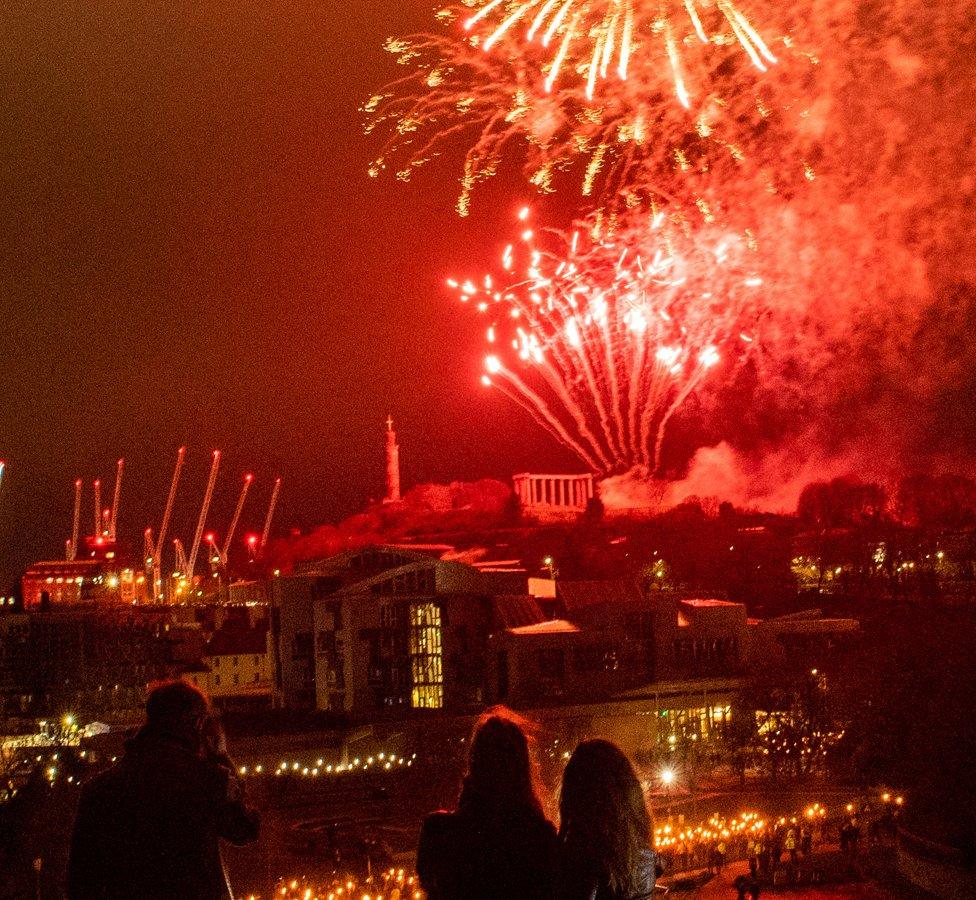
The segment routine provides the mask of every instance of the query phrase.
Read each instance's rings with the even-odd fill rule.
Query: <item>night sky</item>
[[[579,467],[503,397],[480,388],[482,329],[442,288],[445,275],[480,271],[495,260],[519,199],[500,178],[480,192],[472,218],[462,222],[453,212],[458,166],[430,167],[413,185],[365,176],[374,147],[362,134],[358,105],[397,72],[381,42],[429,23],[427,4],[311,4],[269,0],[228,4],[99,3],[79,6],[40,1],[7,7],[0,43],[2,141],[0,240],[3,327],[0,333],[0,455],[9,465],[0,493],[0,594],[33,559],[59,557],[70,530],[73,479],[86,478],[83,524],[92,519],[88,479],[101,474],[107,505],[116,458],[128,461],[119,534],[138,554],[145,525],[158,526],[177,446],[190,446],[173,532],[189,543],[212,447],[225,452],[210,524],[225,529],[244,470],[257,476],[241,530],[259,529],[275,474],[285,479],[275,532],[336,520],[382,492],[383,418],[392,411],[399,431],[404,483],[511,474],[529,466]]]
[[[116,458],[128,460],[119,535],[138,556],[145,526],[158,527],[178,445],[190,446],[171,534],[190,542],[213,447],[225,453],[209,526],[224,532],[245,470],[256,475],[240,534],[259,529],[275,475],[285,480],[274,533],[337,521],[382,494],[384,419],[392,412],[400,438],[403,485],[509,475],[522,469],[578,471],[581,464],[499,393],[481,387],[484,325],[445,288],[447,276],[477,276],[493,267],[512,233],[515,213],[529,198],[517,152],[474,194],[471,218],[454,214],[464,144],[420,169],[413,183],[366,176],[379,142],[363,135],[360,104],[403,71],[382,48],[385,38],[435,27],[430,3],[290,4],[283,0],[193,6],[125,0],[80,7],[41,1],[7,6],[0,35],[0,290],[0,457],[9,463],[0,492],[0,596],[32,560],[61,557],[69,533],[74,478],[87,479],[83,522],[91,529],[91,478],[101,475],[108,504]],[[690,399],[673,421],[665,446],[667,474],[750,504],[790,480],[794,496],[809,480],[853,473],[894,484],[906,472],[933,469],[975,473],[976,246],[972,240],[976,120],[970,2],[947,3],[937,19],[922,1],[815,0],[781,8],[822,62],[801,93],[813,114],[774,151],[790,167],[799,159],[818,159],[816,180],[789,197],[755,194],[768,234],[758,239],[775,284],[760,363]],[[540,222],[561,221],[579,200],[578,189],[533,202]],[[729,441],[726,470],[695,471],[694,450]]]

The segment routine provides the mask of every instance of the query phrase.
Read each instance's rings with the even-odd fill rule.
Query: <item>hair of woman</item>
[[[617,746],[607,740],[595,739],[582,742],[573,753],[564,771],[560,799],[560,837],[567,852],[592,871],[613,893],[625,896],[636,891],[641,854],[651,846],[652,822],[641,785],[630,760]]]
[[[459,810],[467,812],[504,812],[520,810],[542,815],[543,809],[539,797],[536,772],[524,721],[503,707],[497,707],[485,713],[476,725],[472,736],[467,771],[463,781],[459,802]]]

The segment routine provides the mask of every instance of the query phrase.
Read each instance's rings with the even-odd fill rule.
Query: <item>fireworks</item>
[[[539,76],[547,93],[561,79],[575,76],[583,78],[586,100],[593,100],[600,84],[609,78],[624,81],[635,72],[646,75],[645,66],[659,67],[664,59],[673,83],[675,96],[686,109],[692,105],[681,48],[689,45],[720,46],[734,43],[744,51],[756,69],[763,71],[778,61],[748,17],[730,0],[546,0],[469,0],[475,11],[462,21],[464,30],[471,34],[471,42],[486,52],[504,52],[514,41],[529,44],[528,53],[539,56]]]
[[[809,114],[793,89],[798,68],[818,61],[796,50],[789,36],[770,39],[734,0],[465,0],[438,13],[447,31],[386,42],[406,74],[364,105],[368,132],[388,135],[369,174],[392,170],[404,182],[435,156],[464,154],[458,213],[468,215],[475,186],[507,164],[520,165],[530,185],[547,194],[575,181],[581,196],[579,228],[569,234],[545,233],[537,243],[530,227],[503,256],[503,278],[449,283],[490,320],[484,380],[515,401],[597,473],[657,474],[667,427],[675,414],[716,370],[727,373],[752,355],[759,321],[770,307],[755,268],[755,232],[769,206],[764,200],[816,173],[806,161],[783,150],[795,144],[795,123]]]
[[[499,388],[596,472],[605,474],[637,468],[651,476],[657,470],[667,425],[675,413],[727,355],[733,364],[740,364],[754,347],[761,310],[762,280],[749,266],[752,252],[738,236],[719,233],[697,234],[692,242],[660,213],[641,217],[610,234],[578,230],[565,235],[548,231],[537,238],[522,211],[524,226],[518,245],[508,245],[502,255],[503,280],[487,276],[480,282],[449,280],[461,299],[492,320],[485,331],[489,347],[483,381]]]
[[[732,52],[731,45],[751,48],[759,61],[772,54],[735,6],[722,0],[709,8],[725,22],[744,22],[737,31],[705,31],[704,2],[679,4],[689,22],[697,21],[707,39],[703,44],[694,27],[678,41],[672,15],[651,17],[638,2],[583,2],[564,0],[557,7],[531,0],[513,8],[489,2],[473,13],[468,8],[446,10],[450,32],[387,41],[387,49],[408,72],[365,103],[366,131],[389,135],[369,171],[373,177],[390,168],[403,181],[435,156],[465,151],[458,212],[468,214],[473,187],[496,172],[507,157],[521,161],[529,182],[543,192],[555,191],[560,174],[570,171],[589,207],[630,208],[651,198],[700,210],[710,184],[761,174],[763,190],[773,183],[754,144],[773,142],[771,126],[785,108],[757,78],[762,73],[745,54]],[[576,19],[596,22],[587,31],[579,24],[562,33]],[[559,39],[558,59],[545,56]],[[518,14],[528,20],[517,27],[511,17]],[[740,172],[747,159],[753,164],[746,176]],[[590,55],[586,64],[570,54]]]

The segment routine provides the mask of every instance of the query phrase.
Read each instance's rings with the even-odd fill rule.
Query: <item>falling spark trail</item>
[[[565,60],[573,73],[586,72],[586,95],[592,100],[597,80],[606,80],[616,52],[615,76],[621,80],[626,79],[631,57],[645,58],[655,65],[658,49],[654,35],[663,34],[678,96],[686,94],[678,58],[678,45],[693,33],[699,44],[708,45],[732,42],[738,45],[757,69],[763,71],[777,60],[747,16],[730,0],[718,0],[713,4],[702,4],[703,10],[713,10],[706,26],[695,0],[562,0],[524,0],[515,4],[500,4],[498,0],[490,0],[463,22],[473,44],[486,52],[521,53],[529,57],[536,46],[546,49],[561,36],[558,52],[552,56],[543,55],[538,63],[539,73],[548,71],[546,85],[549,90]],[[524,30],[514,26],[531,15],[531,24]]]
[[[515,277],[509,283],[487,276],[480,282],[453,278],[447,283],[462,299],[493,318],[486,332],[492,353],[485,359],[487,383],[500,388],[597,473],[621,472],[639,465],[652,475],[660,468],[662,447],[669,423],[727,354],[733,363],[741,363],[756,345],[741,336],[754,333],[762,312],[762,279],[747,267],[750,252],[737,236],[714,230],[690,237],[655,218],[636,214],[610,234],[581,239],[580,235],[593,233],[592,221],[570,234],[526,228],[519,245],[506,245],[502,255],[504,271]]]
[[[792,166],[774,153],[784,125],[791,129],[802,113],[786,86],[796,66],[809,67],[809,59],[781,37],[783,62],[775,79],[768,70],[779,58],[750,19],[730,0],[531,0],[450,5],[439,16],[445,32],[389,39],[385,47],[408,72],[365,102],[366,132],[387,135],[368,172],[375,177],[388,170],[405,182],[433,158],[465,148],[458,212],[467,216],[475,186],[496,174],[509,156],[519,155],[528,181],[544,194],[577,180],[586,211],[603,208],[613,212],[641,203],[675,202],[678,195],[691,213],[708,219],[716,214],[701,196],[704,180],[717,185],[746,170],[761,191],[778,181],[801,177],[801,163]]]

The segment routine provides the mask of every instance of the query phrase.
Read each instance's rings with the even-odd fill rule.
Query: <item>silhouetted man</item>
[[[116,765],[87,784],[82,792],[69,860],[68,895],[73,900],[119,900],[123,898],[227,900],[231,895],[220,857],[219,837],[240,845],[257,839],[258,817],[244,805],[241,785],[224,746],[222,730],[211,716],[206,696],[188,684],[178,681],[159,685],[151,691],[146,704],[147,722],[127,744],[125,755]]]

